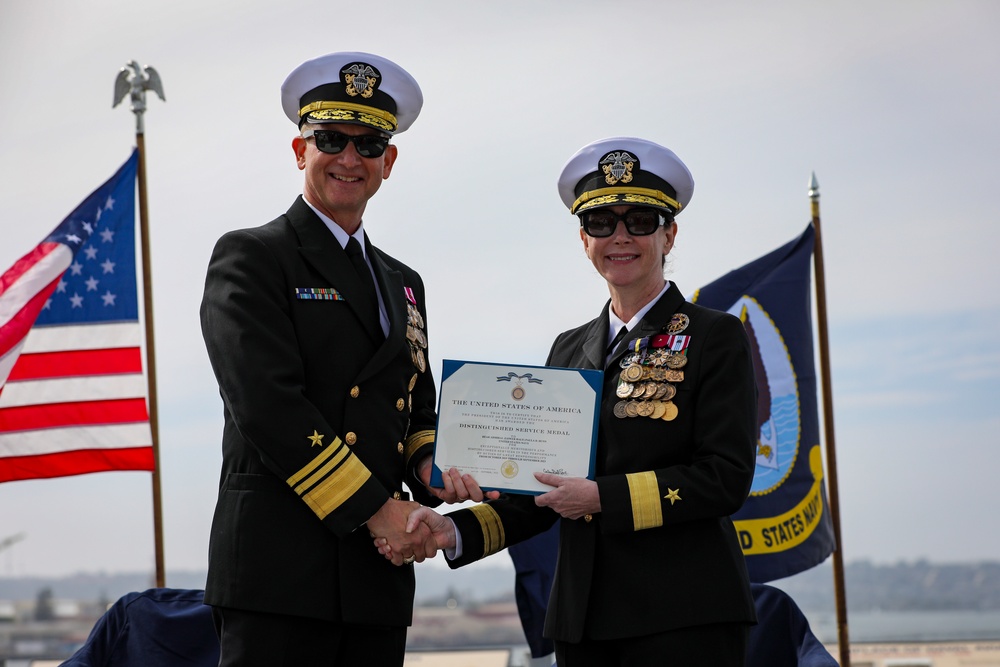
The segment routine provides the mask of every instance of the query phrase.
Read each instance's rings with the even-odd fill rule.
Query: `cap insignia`
[[[633,177],[632,170],[637,158],[625,151],[614,151],[604,156],[599,163],[605,175],[605,180],[608,185],[615,185],[618,183],[626,184],[632,181]]]
[[[346,93],[352,97],[360,96],[366,99],[372,97],[377,87],[380,76],[379,72],[371,66],[365,63],[354,63],[341,71],[344,76],[344,81],[346,85]]]

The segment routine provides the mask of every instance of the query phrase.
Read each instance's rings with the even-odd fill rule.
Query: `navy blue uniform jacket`
[[[350,260],[328,228],[299,196],[286,214],[261,227],[228,232],[218,241],[210,261],[201,311],[202,330],[224,404],[223,459],[219,495],[211,532],[206,602],[212,605],[356,623],[407,625],[411,623],[414,582],[413,566],[396,567],[379,555],[364,524],[391,497],[405,497],[404,480],[415,480],[412,467],[434,445],[435,393],[431,372],[418,369],[406,337],[407,303],[411,298],[425,319],[423,285],[417,273],[366,242],[367,249],[391,323],[387,339],[354,311],[364,291]],[[413,495],[426,505],[439,503],[415,482]]]
[[[611,359],[605,373],[595,467],[602,508],[590,521],[561,519],[558,562],[546,617],[545,637],[568,642],[641,636],[688,626],[728,622],[754,622],[755,614],[744,559],[730,515],[742,507],[752,484],[757,436],[755,387],[749,344],[741,322],[734,316],[687,303],[673,284],[626,339],[657,335],[676,312],[687,314],[691,321],[682,335],[690,336],[683,381],[676,383],[677,417],[671,421],[641,417],[619,419],[613,415],[622,350]],[[450,564],[456,568],[541,532],[559,518],[552,510],[535,506],[533,497],[508,495],[476,507],[449,514],[462,534],[463,554]],[[557,336],[546,365],[579,368],[604,368],[608,326],[608,305],[596,320]]]

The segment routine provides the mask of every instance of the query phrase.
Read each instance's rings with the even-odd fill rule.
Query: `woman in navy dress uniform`
[[[606,281],[611,298],[596,319],[556,337],[546,363],[551,366],[605,369],[594,480],[537,473],[536,478],[554,489],[537,497],[509,495],[443,516],[422,508],[410,516],[410,527],[420,519],[429,525],[452,567],[460,567],[535,535],[560,519],[560,543],[556,573],[546,617],[545,635],[554,640],[559,667],[626,665],[744,665],[747,632],[756,617],[742,552],[731,517],[745,501],[752,483],[756,443],[756,394],[750,350],[742,324],[736,317],[686,302],[678,288],[664,278],[664,264],[678,234],[675,218],[690,201],[694,186],[690,172],[673,152],[648,140],[618,137],[590,143],[569,159],[558,182],[563,203],[580,219],[580,236],[587,256]]]

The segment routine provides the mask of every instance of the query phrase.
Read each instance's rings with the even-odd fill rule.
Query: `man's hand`
[[[577,519],[589,514],[599,513],[601,509],[599,490],[596,482],[588,479],[576,477],[566,477],[545,473],[534,473],[534,477],[540,482],[557,488],[553,490],[535,497],[535,505],[549,507],[565,518],[572,519]]]
[[[470,500],[481,502],[484,498],[495,499],[500,496],[500,491],[493,491],[484,493],[477,482],[472,476],[467,474],[463,475],[458,469],[452,468],[442,475],[444,489],[435,488],[430,486],[432,462],[432,456],[426,455],[418,465],[417,472],[420,480],[431,494],[449,504]]]
[[[367,523],[371,536],[377,540],[381,539],[392,545],[391,555],[386,556],[396,565],[400,565],[423,561],[427,558],[432,558],[436,554],[437,546],[429,528],[424,525],[415,526],[413,530],[407,530],[407,518],[416,510],[421,507],[420,503],[389,499]]]
[[[456,544],[455,528],[452,521],[429,508],[421,506],[409,515],[406,524],[406,532],[415,534],[425,530],[429,532],[432,540],[438,549],[454,548]],[[382,537],[375,537],[374,544],[380,553],[397,565],[398,553],[391,542]]]

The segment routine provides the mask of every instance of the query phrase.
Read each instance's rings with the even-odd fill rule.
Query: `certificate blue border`
[[[571,371],[577,371],[584,380],[594,391],[594,404],[590,459],[587,478],[593,480],[595,476],[597,436],[603,387],[604,370],[572,368],[556,366],[544,366],[498,362],[472,361],[464,361],[448,359],[442,360],[441,387],[438,397],[437,415],[440,415],[441,403],[444,391],[444,382],[457,371],[467,364],[520,368]],[[436,463],[436,450],[432,461],[431,478],[430,483],[433,488],[444,488],[442,473]],[[526,495],[542,495],[541,491],[515,491],[506,488],[484,487],[484,491],[496,490],[505,493],[516,493]]]

